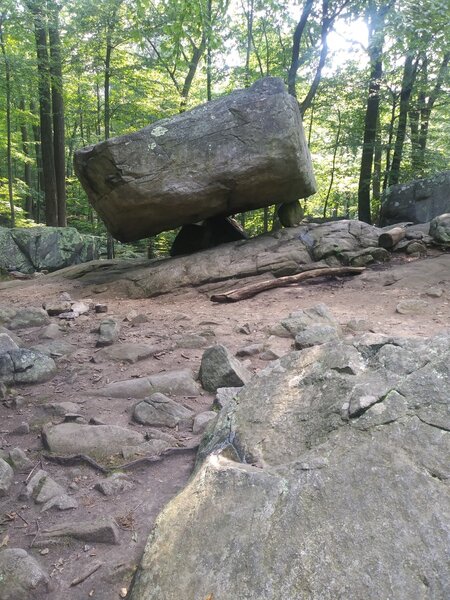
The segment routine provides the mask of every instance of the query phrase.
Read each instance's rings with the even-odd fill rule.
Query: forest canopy
[[[104,235],[104,227],[90,207],[72,168],[74,150],[134,130],[252,83],[263,76],[280,76],[299,103],[318,182],[318,192],[304,202],[308,213],[317,216],[349,216],[376,223],[383,191],[390,185],[424,177],[449,168],[450,112],[450,19],[448,0],[423,0],[420,4],[411,0],[308,0],[304,2],[273,0],[57,0],[2,0],[0,11],[0,226],[42,224],[77,227],[80,231]],[[239,217],[250,235],[270,229],[274,210],[260,210]],[[161,234],[155,249],[165,250],[171,234]]]

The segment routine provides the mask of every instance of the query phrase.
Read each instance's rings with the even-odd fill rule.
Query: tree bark
[[[27,3],[34,17],[35,38],[38,64],[38,78],[40,125],[41,149],[45,205],[45,218],[47,226],[58,226],[58,214],[56,182],[53,147],[52,113],[51,100],[50,70],[45,19],[39,2],[31,0]]]
[[[369,35],[370,79],[364,126],[364,134],[358,190],[358,210],[359,220],[371,224],[371,209],[370,204],[373,161],[379,112],[380,96],[379,96],[382,73],[382,55],[384,35],[384,18],[391,5],[385,5],[377,9],[372,0],[368,7]]]
[[[3,25],[6,16],[0,13],[0,46],[4,61],[5,67],[5,81],[6,103],[6,118],[7,140],[7,168],[8,190],[8,195],[10,207],[10,221],[11,227],[15,227],[15,210],[13,194],[13,180],[12,157],[12,143],[11,120],[11,68],[9,58],[6,52]]]
[[[288,75],[288,91],[293,97],[297,98],[296,89],[296,79],[299,66],[300,48],[302,38],[306,25],[314,4],[314,0],[307,0],[304,5],[300,19],[294,32],[293,39],[291,62]]]
[[[33,207],[32,184],[32,176],[30,160],[30,151],[28,134],[28,130],[22,114],[22,116],[20,127],[22,146],[22,151],[25,157],[23,176],[24,182],[27,187],[27,191],[24,202],[24,208],[28,218],[33,219]],[[23,114],[25,111],[25,100],[22,98],[19,105],[20,109]]]
[[[58,212],[58,226],[63,227],[67,226],[66,213],[65,149],[65,126],[63,92],[63,84],[61,60],[61,56],[58,7],[57,4],[52,2],[51,9],[52,11],[49,26],[50,66],[51,77],[53,132],[54,157]]]
[[[400,96],[400,103],[396,139],[393,157],[388,179],[388,186],[399,184],[400,170],[403,153],[404,142],[406,137],[407,118],[409,107],[410,99],[417,71],[418,62],[414,62],[413,54],[409,53],[406,58],[404,68]]]

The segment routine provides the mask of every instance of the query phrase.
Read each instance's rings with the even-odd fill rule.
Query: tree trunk
[[[300,49],[301,41],[306,25],[314,4],[314,0],[306,0],[305,5],[304,3],[302,14],[294,32],[293,39],[291,62],[288,75],[288,91],[293,97],[297,98],[296,89],[296,79],[299,66]]]
[[[28,5],[33,13],[38,66],[38,79],[41,149],[45,205],[45,218],[47,226],[58,226],[58,214],[56,182],[53,147],[52,115],[51,98],[50,71],[45,20],[39,2],[30,1]]]
[[[211,101],[212,97],[212,51],[211,47],[212,35],[212,0],[208,0],[207,7],[207,59],[206,63],[207,93],[207,102]]]
[[[247,9],[246,13],[247,25],[247,38],[246,51],[245,74],[245,87],[249,87],[250,83],[250,60],[252,47],[253,27],[254,5],[254,0],[247,0]]]
[[[59,9],[56,3],[52,4],[52,12],[49,27],[50,62],[51,76],[53,120],[53,137],[55,169],[58,211],[58,226],[63,227],[67,226],[66,214],[65,147],[65,126],[63,92],[63,85],[59,28],[59,17],[58,13]]]
[[[383,193],[386,189],[388,184],[388,178],[390,170],[391,162],[391,152],[394,134],[394,130],[395,118],[397,103],[397,96],[391,89],[392,100],[391,115],[389,124],[388,129],[388,139],[386,152],[385,167],[385,172],[383,180],[383,187],[382,185]]]
[[[33,197],[31,192],[32,188],[32,177],[30,159],[30,151],[28,135],[28,130],[25,122],[22,116],[20,128],[22,144],[22,149],[25,159],[23,177],[25,183],[27,187],[27,191],[24,202],[24,208],[28,218],[33,219]],[[25,100],[22,98],[19,105],[23,114],[25,111]]]
[[[371,224],[371,209],[370,205],[372,173],[377,127],[379,117],[380,87],[382,72],[382,58],[384,19],[389,6],[384,6],[377,10],[372,1],[368,8],[369,26],[369,40],[370,78],[364,126],[364,134],[358,191],[358,219]]]
[[[6,118],[7,140],[7,167],[8,193],[10,208],[10,221],[11,227],[15,227],[15,210],[13,194],[13,181],[12,158],[11,120],[11,71],[9,57],[7,56],[4,37],[3,24],[5,18],[4,14],[0,14],[0,46],[4,61],[5,67],[5,80],[6,102]]]
[[[417,71],[417,62],[413,64],[413,56],[410,52],[406,58],[404,67],[400,97],[400,104],[394,153],[388,179],[388,186],[399,184],[400,170],[403,153],[403,148],[406,135],[407,118],[409,107],[410,99]]]
[[[36,180],[37,201],[35,203],[33,217],[37,223],[41,223],[41,206],[44,187],[43,171],[42,164],[41,141],[40,129],[39,125],[33,125],[32,128],[33,132],[34,146],[35,150],[36,170],[37,175]],[[30,104],[30,110],[32,114],[36,114],[36,107],[33,101]]]
[[[337,114],[338,112],[338,126],[334,148],[333,155],[332,168],[330,178],[330,183],[328,189],[327,194],[324,205],[323,214],[323,218],[326,218],[326,214],[328,203],[332,188],[334,180],[335,169],[336,165],[336,158],[340,140],[341,126],[342,123],[340,110],[338,109]]]
[[[194,77],[196,73],[200,60],[205,50],[206,46],[206,39],[207,37],[204,31],[199,47],[193,45],[193,51],[191,60],[189,66],[188,72],[184,82],[181,94],[180,112],[184,112],[186,108],[190,91]]]

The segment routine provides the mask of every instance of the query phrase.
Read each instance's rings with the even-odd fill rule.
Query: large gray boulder
[[[430,221],[435,217],[441,214],[450,212],[450,170],[439,173],[432,177],[390,187],[386,192],[382,201],[380,220],[381,226],[385,226],[402,222],[425,223]]]
[[[43,270],[54,271],[72,265],[78,264],[99,258],[98,244],[94,236],[81,234],[74,228],[40,227],[6,229],[0,226],[0,268],[16,270],[25,273],[30,273]]]
[[[75,170],[91,202],[113,236],[122,241],[128,242],[214,216],[224,216],[273,204],[277,201],[291,201],[311,195],[317,190],[297,102],[287,92],[280,78],[263,78],[248,89],[239,91],[169,119],[159,121],[135,133],[111,139],[75,152]]]
[[[323,600],[327,598],[418,600],[443,600],[449,597],[447,561],[450,502],[448,487],[449,461],[450,335],[420,341],[384,338],[347,342],[337,341],[287,355],[257,376],[222,410],[212,432],[208,432],[201,448],[197,471],[186,488],[163,509],[150,536],[130,597],[134,600],[178,599],[195,600],[199,598],[262,600]]]

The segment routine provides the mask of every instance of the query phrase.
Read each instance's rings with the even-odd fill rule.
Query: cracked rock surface
[[[445,562],[450,511],[448,487],[450,368],[450,334],[424,339],[404,339],[364,334],[359,337],[330,342],[287,355],[259,373],[221,412],[213,430],[207,432],[198,456],[197,473],[184,490],[162,512],[150,537],[131,600],[166,598],[194,598],[274,600],[279,598],[304,599],[342,598],[447,599],[449,593]]]

